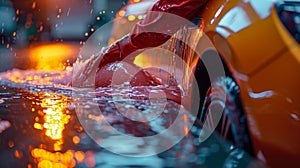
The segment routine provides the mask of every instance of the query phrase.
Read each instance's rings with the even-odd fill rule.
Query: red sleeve
[[[126,37],[116,42],[116,46],[119,50],[119,54],[114,55],[112,54],[110,58],[104,58],[104,62],[108,61],[111,62],[121,60],[133,52],[142,49],[150,47],[155,47],[160,45],[167,41],[182,25],[192,23],[187,20],[192,20],[197,14],[208,0],[160,0],[155,3],[151,10],[147,15],[145,19],[137,23],[132,30],[130,34]],[[182,19],[178,18],[182,17]]]
[[[203,6],[208,0],[160,0],[156,3],[155,3],[151,10],[147,15],[145,19],[137,23],[134,27],[130,34],[130,41],[122,42],[121,39],[120,44],[121,54],[123,58],[138,49],[141,49],[149,47],[155,47],[160,45],[167,41],[170,37],[172,35],[182,26],[183,22],[189,23],[187,20],[192,20],[195,15],[200,11]],[[179,19],[178,15],[179,16],[186,19]],[[168,12],[170,14],[164,14]],[[168,15],[173,14],[175,15]]]

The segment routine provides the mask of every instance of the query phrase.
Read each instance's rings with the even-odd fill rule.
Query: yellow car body
[[[201,15],[204,26],[204,32],[209,38],[229,69],[232,76],[239,86],[241,91],[240,95],[246,116],[255,154],[258,158],[267,162],[271,167],[290,166],[300,165],[300,96],[299,92],[300,80],[300,49],[299,44],[287,30],[281,21],[276,10],[276,1],[272,0],[210,0]]]

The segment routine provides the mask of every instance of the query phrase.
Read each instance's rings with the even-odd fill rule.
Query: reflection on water
[[[44,118],[44,122],[43,126],[46,130],[46,135],[51,138],[51,139],[60,141],[60,144],[62,144],[62,132],[64,129],[64,125],[68,123],[70,118],[69,111],[65,109],[67,103],[64,97],[58,97],[49,93],[46,93],[42,96],[45,96],[41,103],[41,107],[46,109],[43,110],[44,116],[40,116]],[[60,150],[60,148],[58,149],[54,148],[54,150]]]
[[[95,162],[93,161],[94,153],[91,148],[97,149],[100,147],[95,147],[95,144],[87,137],[75,116],[69,97],[64,95],[50,92],[30,92],[22,90],[7,88],[9,87],[2,86],[0,90],[1,100],[3,101],[0,105],[0,119],[5,119],[0,121],[1,132],[0,137],[0,167],[39,167],[43,168],[56,167],[74,167],[76,166],[91,167],[95,166]],[[87,147],[81,148],[82,144],[87,144]]]
[[[6,166],[1,163],[1,168],[10,165],[14,165],[17,167],[24,167],[22,161],[26,162],[29,161],[26,167],[39,167],[43,168],[56,167],[73,167],[85,161],[85,165],[94,165],[85,160],[86,151],[76,150],[68,148],[71,144],[78,145],[83,137],[82,128],[75,120],[74,111],[72,112],[67,108],[70,107],[70,98],[64,95],[51,92],[48,87],[66,87],[64,83],[61,82],[69,71],[43,72],[29,71],[13,70],[11,71],[0,75],[2,88],[1,97],[1,104],[5,105],[0,108],[1,109],[0,118],[5,117],[13,121],[14,127],[13,134],[20,133],[25,140],[29,138],[26,134],[28,130],[33,139],[25,143],[17,138],[18,136],[12,135],[11,138],[2,138],[8,141],[8,149],[13,149],[19,146],[28,147],[22,150],[18,149],[13,151],[12,156],[20,161],[21,163],[12,164],[13,159],[11,159]],[[15,116],[3,114],[3,108],[5,108],[9,111],[18,110]],[[1,131],[7,129],[10,121],[1,121]],[[8,91],[6,85],[11,87],[22,88],[23,90],[14,89]],[[17,117],[21,117],[24,122],[17,122]],[[3,162],[3,158],[0,157],[0,161]],[[66,89],[65,95],[69,94]],[[64,92],[62,88],[59,90]],[[70,129],[66,130],[67,126]],[[65,137],[66,133],[68,137]],[[3,147],[3,143],[0,145]],[[16,108],[13,107],[15,104]]]
[[[74,167],[76,164],[76,162],[74,158],[74,151],[68,151],[64,153],[58,152],[54,153],[43,149],[37,148],[36,148],[31,151],[32,156],[37,160],[37,167],[41,168],[58,167],[64,168],[65,167]]]
[[[65,128],[65,125],[69,123],[70,116],[70,112],[66,108],[67,104],[67,100],[65,97],[56,95],[52,93],[46,92],[41,95],[43,98],[40,103],[32,101],[33,104],[38,104],[43,109],[38,111],[37,110],[37,115],[35,118],[34,128],[41,131],[45,132],[45,135],[49,137],[54,141],[53,148],[54,151],[60,151],[64,142],[63,139],[63,132]],[[34,148],[31,152],[32,156],[37,160],[37,165],[42,168],[51,167],[73,167],[77,164],[74,159],[74,151],[68,151],[64,153],[58,152],[53,153],[42,148]],[[32,112],[36,112],[35,108],[31,108]]]

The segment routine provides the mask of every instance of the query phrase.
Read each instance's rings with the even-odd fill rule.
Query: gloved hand
[[[73,72],[73,80],[77,81],[83,81],[90,82],[94,80],[89,78],[94,73],[98,72],[101,68],[110,63],[118,61],[122,61],[125,57],[128,62],[133,62],[134,57],[130,58],[126,58],[129,55],[140,50],[150,47],[155,47],[160,45],[167,41],[171,36],[173,34],[182,26],[191,23],[187,20],[192,20],[199,12],[200,14],[201,9],[208,0],[159,0],[153,7],[144,20],[138,22],[130,33],[130,34],[112,44],[112,45],[105,48],[96,56],[93,56],[89,59],[81,63],[77,63],[77,70]],[[187,19],[186,21],[183,19],[177,19],[180,17]],[[138,55],[136,52],[134,55]],[[167,13],[172,14],[168,15]],[[179,17],[172,17],[177,16]]]

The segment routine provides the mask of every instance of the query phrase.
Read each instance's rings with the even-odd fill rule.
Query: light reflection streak
[[[51,151],[46,149],[49,146],[40,143],[39,147],[31,149],[31,154],[35,161],[38,167],[42,168],[55,167],[75,167],[77,162],[78,163],[83,161],[85,157],[85,153],[81,151],[68,150],[65,152],[61,151],[64,143],[63,138],[63,132],[71,117],[70,112],[66,108],[68,105],[67,97],[61,96],[53,93],[49,93],[45,92],[47,93],[42,93],[41,97],[43,97],[40,103],[33,103],[35,104],[39,104],[43,109],[37,112],[39,116],[35,117],[35,121],[34,125],[33,125],[35,129],[43,131],[44,135],[50,138],[54,141]],[[74,144],[78,144],[80,141],[80,137],[76,136]],[[33,112],[37,111],[33,107]]]
[[[274,92],[270,90],[271,91],[264,91],[259,93],[249,92],[249,96],[252,98],[256,99],[265,98],[269,98],[273,96],[274,94]]]
[[[59,99],[45,98],[42,100],[41,107],[45,108],[43,111],[45,115],[44,116],[44,122],[43,126],[46,130],[46,132],[45,134],[49,137],[54,140],[61,140],[63,135],[62,136],[62,132],[64,129],[64,125],[67,124],[68,124],[70,117],[69,112],[65,110],[65,108],[67,105],[67,104],[66,100],[62,99]]]

